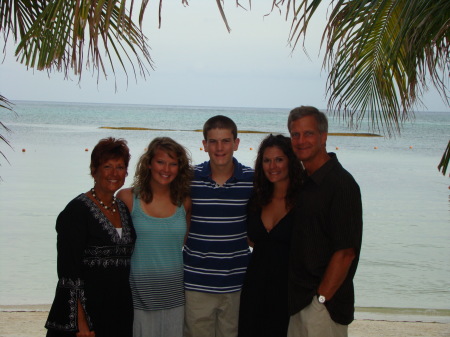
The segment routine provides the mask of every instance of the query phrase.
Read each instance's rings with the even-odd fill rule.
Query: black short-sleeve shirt
[[[353,280],[359,259],[362,237],[362,209],[360,188],[350,173],[346,171],[338,161],[335,153],[329,153],[331,159],[310,176],[306,180],[299,193],[299,197],[295,213],[291,249],[289,277],[289,310],[291,315],[295,314],[310,304],[317,290],[332,256],[338,250],[354,248],[356,255],[345,280],[332,299],[325,303],[332,319],[337,323],[346,325],[352,323],[354,316],[354,295]]]

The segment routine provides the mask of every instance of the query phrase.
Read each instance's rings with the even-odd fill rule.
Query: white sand
[[[381,320],[355,320],[349,327],[349,337],[400,337],[404,336],[413,337],[446,337],[450,336],[450,323],[405,322]],[[27,306],[25,311],[19,307],[9,306],[0,306],[0,337],[40,337],[45,336],[46,330],[44,326],[48,313],[48,306]]]

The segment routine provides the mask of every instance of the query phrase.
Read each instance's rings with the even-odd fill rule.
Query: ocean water
[[[289,109],[234,108],[129,105],[33,102],[15,102],[16,115],[0,110],[0,120],[13,131],[9,134],[1,131],[11,142],[13,150],[0,143],[0,148],[10,163],[0,157],[0,298],[0,305],[17,305],[48,304],[52,301],[57,280],[56,269],[56,233],[54,229],[56,216],[73,197],[93,187],[92,179],[89,175],[90,152],[99,139],[110,136],[126,138],[132,154],[126,186],[131,184],[136,162],[150,141],[156,136],[169,136],[186,146],[191,153],[194,164],[208,159],[207,154],[201,150],[202,135],[199,131],[208,117],[219,114],[230,116],[242,131],[258,131],[287,134],[286,122]],[[355,282],[357,317],[373,318],[396,315],[405,319],[440,321],[450,322],[450,221],[449,179],[436,170],[450,135],[450,114],[446,112],[416,113],[415,121],[404,125],[401,138],[328,136],[327,150],[336,152],[340,161],[353,175],[361,187],[364,211],[363,247]],[[267,134],[242,132],[240,146],[235,155],[243,163],[253,166],[259,142]],[[330,132],[354,132],[330,116]],[[100,127],[144,127],[152,130],[128,130],[106,129]],[[358,132],[368,132],[364,126]]]

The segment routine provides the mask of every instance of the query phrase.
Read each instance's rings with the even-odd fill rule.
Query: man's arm
[[[340,250],[335,252],[331,258],[322,280],[317,290],[318,294],[325,296],[327,301],[331,299],[340,287],[344,281],[352,263],[355,257],[355,250],[352,248]]]

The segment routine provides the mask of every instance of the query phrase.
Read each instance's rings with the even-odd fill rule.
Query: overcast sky
[[[98,86],[96,77],[85,70],[80,86],[77,77],[72,76],[72,80],[65,80],[61,74],[53,73],[49,77],[46,72],[32,71],[15,61],[13,47],[9,46],[4,62],[0,66],[0,94],[11,100],[27,100],[139,104],[290,108],[300,105],[312,105],[322,109],[326,107],[325,89],[327,73],[321,69],[323,53],[319,51],[320,40],[325,25],[326,7],[316,16],[309,29],[306,42],[309,59],[300,45],[293,53],[287,44],[290,22],[277,12],[265,17],[270,10],[271,0],[252,1],[252,11],[236,8],[233,1],[226,1],[225,11],[232,31],[228,34],[214,0],[190,1],[189,7],[184,7],[179,0],[165,0],[163,4],[162,27],[158,30],[158,1],[150,1],[145,17],[144,31],[148,37],[155,68],[146,79],[129,77],[128,86],[122,71],[117,72],[118,92],[115,92],[114,76],[110,72],[107,80],[101,79]],[[429,111],[450,111],[433,90],[423,98]]]

